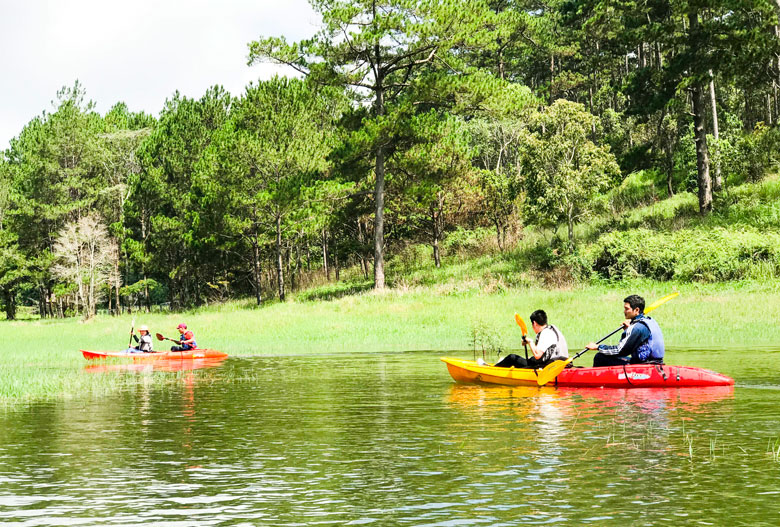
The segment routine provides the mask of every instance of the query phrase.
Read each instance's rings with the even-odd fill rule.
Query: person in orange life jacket
[[[180,334],[179,346],[172,346],[170,351],[184,351],[197,348],[197,344],[193,332],[188,330],[186,324],[180,323],[177,328]]]
[[[546,313],[542,310],[536,310],[530,316],[532,326],[537,338],[532,342],[523,335],[523,344],[528,346],[533,354],[528,360],[516,354],[510,354],[494,365],[496,367],[541,368],[556,360],[564,360],[568,358],[568,346],[565,338],[559,329],[548,323]]]
[[[623,323],[625,329],[617,345],[598,345],[592,342],[587,345],[587,349],[600,351],[594,356],[593,366],[596,367],[643,363],[647,362],[658,363],[663,363],[665,349],[663,335],[657,322],[644,314],[645,302],[641,296],[631,295],[624,299],[624,314],[626,318]]]

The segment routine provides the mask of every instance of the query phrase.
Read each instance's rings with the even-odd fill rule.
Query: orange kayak
[[[109,351],[98,351],[80,350],[85,359],[89,360],[113,358],[131,358],[135,361],[160,360],[179,360],[210,359],[225,358],[229,355],[223,352],[211,349],[200,349],[198,348],[179,352],[173,351],[164,351],[148,353],[132,353]]]

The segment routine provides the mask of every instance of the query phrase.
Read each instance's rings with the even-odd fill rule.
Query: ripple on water
[[[745,386],[721,392],[703,390],[567,390],[554,388],[461,386],[453,384],[434,353],[378,354],[350,361],[328,356],[229,360],[203,377],[199,369],[170,387],[139,386],[107,398],[53,402],[0,412],[0,518],[16,525],[404,525],[624,525],[634,523],[639,509],[644,524],[701,523],[737,515],[748,524],[780,524],[774,505],[780,440],[778,410],[771,386],[780,384],[764,367],[753,383],[746,369]]]

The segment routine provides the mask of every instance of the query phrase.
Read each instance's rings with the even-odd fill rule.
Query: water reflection
[[[208,359],[193,359],[159,360],[129,363],[115,364],[107,364],[101,361],[97,363],[93,362],[84,366],[84,371],[90,373],[129,372],[133,372],[146,373],[155,371],[158,372],[177,372],[216,367],[220,365],[224,362],[225,358],[212,358]]]
[[[774,391],[726,387],[701,390],[626,389],[622,390],[454,385],[435,352],[347,357],[324,356],[228,359],[215,368],[192,368],[149,375],[125,375],[135,369],[97,370],[128,385],[125,390],[107,396],[46,402],[0,411],[0,521],[20,525],[272,525],[349,524],[453,526],[547,524],[607,526],[716,523],[736,517],[751,525],[778,524],[774,504],[780,465],[766,445],[780,438],[780,415]],[[151,382],[161,376],[170,383]]]

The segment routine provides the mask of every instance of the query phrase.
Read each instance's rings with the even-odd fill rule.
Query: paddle
[[[166,337],[159,333],[156,333],[156,337],[158,341],[167,340],[180,344],[180,341]]]
[[[132,339],[134,332],[134,328],[135,320],[133,317],[131,325],[131,330],[129,340],[128,348],[131,348],[132,346]]]
[[[586,348],[574,356],[564,361],[555,361],[545,366],[537,378],[538,385],[542,386],[554,379],[574,360],[590,349]],[[647,314],[663,304],[679,295],[679,292],[675,292],[658,300],[649,306],[645,308],[644,313]],[[622,324],[618,328],[595,343],[599,344],[619,331],[624,328]]]
[[[523,338],[523,344],[525,353],[526,363],[528,360],[527,345],[526,343],[527,329],[526,325],[521,317],[517,314],[516,312],[514,316],[516,322],[521,329],[522,334]]]

